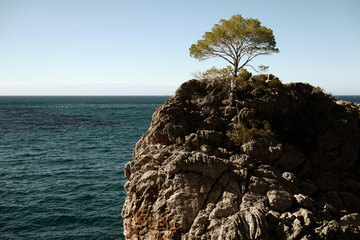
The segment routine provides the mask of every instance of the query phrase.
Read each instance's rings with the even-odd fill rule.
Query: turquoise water
[[[122,187],[126,181],[123,170],[126,163],[132,159],[132,152],[136,143],[149,127],[152,114],[156,107],[164,103],[166,97],[0,97],[0,239],[123,239],[123,230],[121,212],[126,193]]]
[[[123,230],[121,212],[126,193],[122,187],[126,181],[123,170],[126,163],[132,159],[132,152],[136,143],[149,127],[153,111],[165,101],[167,97],[0,97],[0,239],[123,239]],[[360,103],[360,96],[335,96],[338,98]]]

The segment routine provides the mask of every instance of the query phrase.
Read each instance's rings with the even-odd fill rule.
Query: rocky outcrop
[[[228,86],[224,82],[191,80],[181,85],[175,95],[154,112],[150,128],[136,145],[133,156],[133,160],[126,165],[125,172],[128,181],[125,185],[127,194],[122,213],[124,221],[124,233],[127,239],[360,239],[360,150],[359,107],[352,103],[340,101],[336,102],[332,97],[320,92],[313,91],[313,87],[307,84],[295,83],[276,87],[237,92],[232,100]],[[240,143],[231,138],[230,131],[239,135],[247,133],[236,130],[237,123],[246,123],[261,122],[267,121],[274,135],[261,137],[257,135],[248,141]]]

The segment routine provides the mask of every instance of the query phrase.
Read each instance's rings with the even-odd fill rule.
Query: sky
[[[283,83],[296,82],[307,82],[335,95],[360,95],[360,0],[304,0],[300,1],[280,0],[216,0],[184,0],[180,1],[164,0],[135,0],[131,1],[119,0],[0,0],[0,95],[172,95],[182,83],[192,78],[192,73],[205,70],[215,66],[219,68],[227,65],[225,61],[220,59],[211,59],[201,62],[189,56],[189,47],[195,43],[221,19],[229,19],[232,15],[239,14],[246,18],[258,18],[264,26],[272,29],[280,52],[269,56],[261,56],[253,61],[253,65],[269,65],[269,72],[280,78]]]

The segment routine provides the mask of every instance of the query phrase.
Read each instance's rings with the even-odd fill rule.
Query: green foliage
[[[268,121],[264,120],[262,121],[254,119],[251,119],[247,124],[240,122],[234,126],[233,130],[227,132],[227,136],[238,146],[257,138],[270,138],[275,136],[274,132],[272,130],[271,126]]]
[[[242,68],[239,73],[239,75],[235,78],[236,88],[241,91],[248,91],[252,89],[251,83],[249,81],[253,75],[244,68]]]
[[[312,92],[312,94],[323,94],[327,97],[334,101],[336,101],[335,97],[330,93],[325,92],[325,90],[319,86],[315,86],[317,87],[313,87]]]
[[[230,79],[231,76],[232,78],[232,70],[231,66],[228,66],[224,68],[219,69],[214,66],[210,69],[206,70],[205,72],[201,72],[194,74],[194,77],[198,79],[212,79],[216,80],[221,79],[221,80],[226,79]]]
[[[243,69],[240,69],[239,74],[237,77],[237,81],[247,81],[252,77],[252,73],[248,72],[245,68],[241,68]]]
[[[245,91],[249,91],[254,89],[258,89],[263,90],[269,88],[277,88],[283,85],[279,79],[279,78],[272,76],[274,75],[268,74],[264,74],[252,76],[251,73],[247,74],[242,72],[236,80],[237,87],[239,91],[243,92]],[[248,73],[246,70],[245,71]]]
[[[275,77],[272,79],[267,83],[268,87],[272,88],[276,88],[282,86],[282,84],[279,78]]]
[[[267,88],[266,79],[267,81],[267,75],[266,77],[263,73],[262,75],[258,75],[254,76],[251,80],[251,85],[252,83],[253,88],[258,89],[263,89]]]
[[[273,53],[278,53],[279,51],[276,47],[276,42],[272,30],[261,25],[261,23],[258,19],[244,18],[239,14],[231,16],[230,20],[220,19],[219,24],[215,24],[211,32],[206,32],[200,41],[199,39],[196,44],[192,44],[190,48],[190,56],[191,56],[201,61],[210,58],[219,57],[225,60],[232,65],[232,75],[237,78],[238,72],[254,58],[261,55],[267,55]]]
[[[270,74],[255,75],[255,76],[244,68],[240,69],[237,77],[233,77],[231,71],[232,73],[232,69],[231,65],[221,69],[214,67],[203,72],[193,74],[196,79],[202,79],[221,80],[226,81],[230,84],[233,79],[235,82],[236,88],[240,91],[249,91],[254,89],[258,89],[275,88],[282,86],[282,84],[279,79]]]
[[[268,71],[269,67],[270,66],[259,65],[261,66],[258,66],[260,72],[264,72]]]
[[[325,92],[324,89],[319,86],[315,86],[317,87],[313,87],[312,92],[313,93],[324,93]]]

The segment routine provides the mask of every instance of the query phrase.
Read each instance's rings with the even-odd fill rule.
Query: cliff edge
[[[229,85],[221,81],[190,80],[181,85],[174,95],[154,112],[150,128],[136,145],[132,161],[126,164],[125,173],[128,181],[125,185],[127,195],[122,213],[124,221],[124,233],[127,239],[350,239],[360,239],[360,107],[349,102],[339,101],[307,84],[299,83],[285,84],[273,84],[269,80],[260,87],[244,86],[231,95]]]

